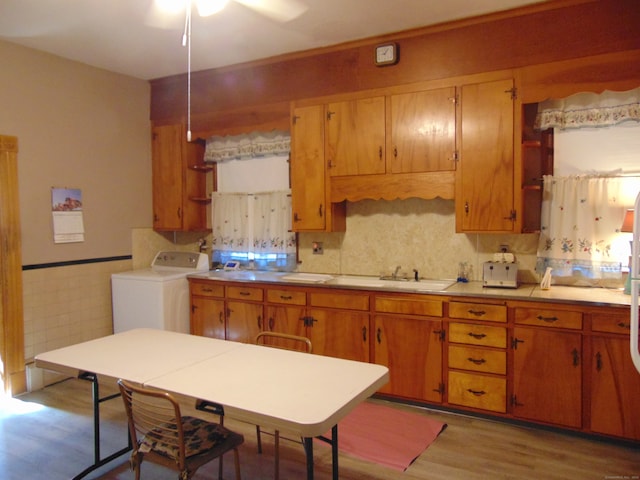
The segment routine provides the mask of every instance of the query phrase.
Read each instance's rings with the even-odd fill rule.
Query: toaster
[[[518,287],[517,277],[518,271],[517,263],[488,261],[483,264],[483,287],[514,288]]]

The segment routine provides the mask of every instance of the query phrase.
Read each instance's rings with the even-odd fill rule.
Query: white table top
[[[263,426],[285,430],[307,438],[324,434],[359,403],[370,396],[389,381],[388,369],[384,366],[335,358],[151,329],[136,329],[38,355],[35,362],[38,367],[75,374],[82,371],[128,380],[195,398],[223,404],[227,416]]]
[[[76,376],[84,371],[115,378],[122,378],[142,384],[154,378],[215,356],[240,346],[232,342],[155,329],[135,329],[40,354],[35,357],[35,363],[38,367]]]

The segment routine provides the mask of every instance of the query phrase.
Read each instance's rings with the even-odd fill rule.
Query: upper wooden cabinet
[[[455,171],[456,141],[456,93],[454,87],[449,87],[424,91],[393,95],[387,100],[390,107],[389,118],[391,135],[387,137],[387,170],[393,173],[401,173],[451,171]]]
[[[329,174],[335,176],[380,174],[385,173],[385,99],[383,95],[378,97],[367,98],[331,103],[327,105],[326,121],[327,145],[326,157]]]
[[[456,232],[503,233],[514,233],[516,228],[516,214],[514,195],[514,85],[513,79],[508,79],[463,85],[460,90],[460,160],[456,176]]]
[[[206,172],[211,170],[203,165],[204,147],[199,143],[186,141],[186,133],[183,125],[168,125],[152,127],[152,176],[153,198],[153,229],[159,231],[202,231],[207,229],[206,206],[209,201],[206,194]]]
[[[324,113],[325,109],[323,105],[313,105],[293,108],[291,124],[291,152],[290,175],[292,198],[292,230],[297,231],[345,231],[345,204],[332,204],[328,201],[327,194],[325,155],[324,142]]]

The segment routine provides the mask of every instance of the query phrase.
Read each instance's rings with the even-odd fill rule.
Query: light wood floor
[[[340,454],[340,478],[346,480],[458,480],[514,479],[525,480],[571,480],[640,479],[640,450],[604,442],[465,416],[400,405],[396,407],[419,412],[445,422],[449,425],[434,443],[403,473]],[[0,416],[0,477],[4,480],[59,480],[72,478],[93,461],[93,439],[90,383],[71,379],[3,404]],[[245,435],[245,443],[240,450],[243,480],[272,479],[272,438],[267,436],[263,438],[264,452],[261,456],[256,453],[254,426],[227,419],[224,425]],[[126,442],[125,420],[120,399],[102,403],[103,457],[124,446]],[[281,443],[281,480],[305,479],[304,455],[300,445],[285,441]],[[108,480],[129,480],[134,478],[128,467],[127,454],[85,478]],[[330,448],[318,444],[315,448],[316,480],[331,479]],[[149,463],[143,463],[142,480],[176,479],[177,474]],[[196,479],[217,478],[217,461],[199,469]],[[117,391],[110,380],[101,384],[101,394]],[[231,456],[225,464],[225,479],[233,478]],[[185,413],[191,410],[190,402],[185,404]]]

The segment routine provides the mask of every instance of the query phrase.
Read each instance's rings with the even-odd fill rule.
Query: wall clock
[[[379,45],[375,47],[375,62],[376,66],[383,66],[392,65],[397,63],[399,58],[398,53],[398,45],[395,43],[386,43],[388,44]]]

